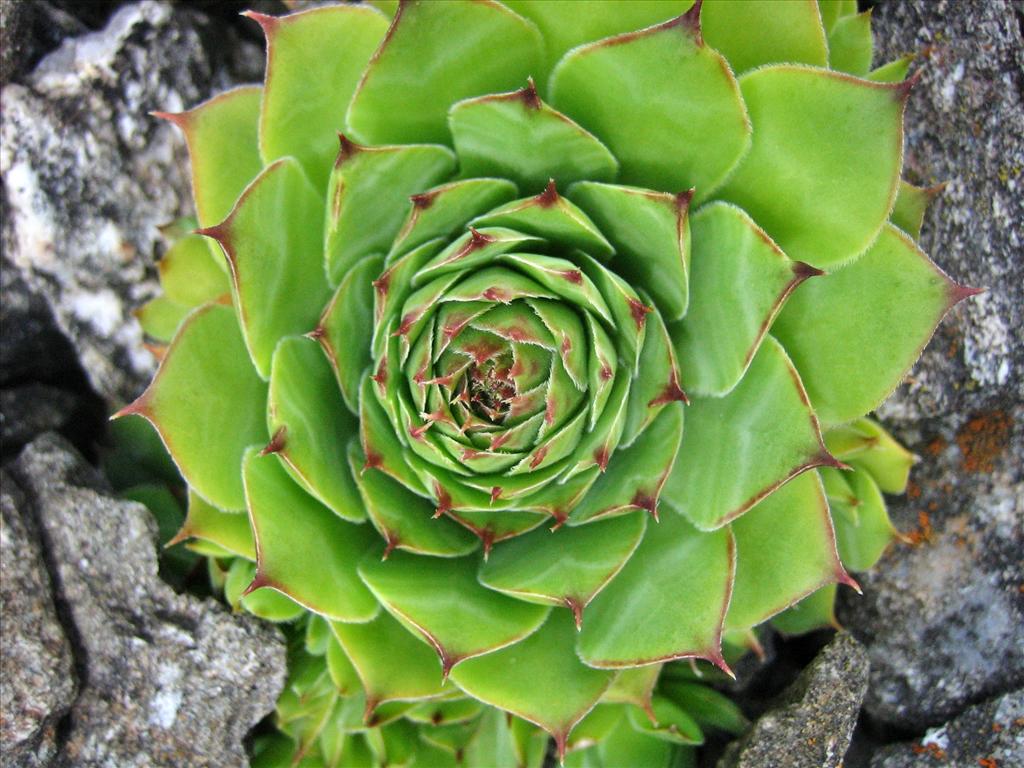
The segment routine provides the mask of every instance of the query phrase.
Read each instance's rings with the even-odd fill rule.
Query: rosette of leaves
[[[232,604],[291,627],[291,675],[275,716],[283,735],[257,745],[263,765],[537,765],[549,735],[567,761],[589,765],[664,765],[689,758],[705,727],[742,728],[738,710],[672,662],[701,659],[728,672],[725,650],[757,644],[753,629],[773,617],[786,632],[829,623],[835,585],[876,560],[893,535],[880,491],[901,492],[912,457],[866,415],[900,382],[948,308],[972,292],[953,283],[915,244],[928,192],[901,182],[903,116],[909,59],[871,71],[870,19],[850,2],[479,2],[323,6],[281,17],[249,14],[267,33],[268,61],[264,85],[233,90],[169,119],[183,129],[191,155],[198,233],[180,238],[160,264],[164,294],[139,312],[146,331],[168,345],[152,386],[121,413],[142,415],[154,425],[188,485],[188,514],[178,538],[210,558],[210,574]]]

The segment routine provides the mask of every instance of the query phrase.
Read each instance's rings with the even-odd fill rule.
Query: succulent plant
[[[930,193],[901,181],[903,108],[911,88],[908,58],[871,71],[871,19],[851,2],[479,2],[322,6],[278,18],[249,13],[267,35],[265,84],[228,91],[187,112],[162,115],[183,129],[191,157],[198,234],[177,233],[159,268],[164,293],[138,313],[162,360],[152,385],[120,414],[141,414],[154,425],[188,485],[188,515],[176,540],[209,557],[210,575],[232,604],[286,625],[292,641],[290,678],[276,715],[281,734],[256,745],[259,765],[539,765],[549,736],[568,763],[596,766],[687,764],[704,728],[741,729],[743,715],[719,693],[696,684],[688,660],[729,672],[727,658],[756,645],[755,628],[771,619],[786,633],[830,623],[835,587],[874,563],[894,535],[881,492],[902,492],[912,457],[868,415],[902,380],[947,309],[973,292],[952,282],[915,244]]]

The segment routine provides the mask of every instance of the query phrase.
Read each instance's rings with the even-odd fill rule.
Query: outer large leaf
[[[737,556],[736,578],[726,623],[726,629],[746,629],[757,625],[828,583],[837,582],[852,583],[839,560],[829,509],[821,483],[816,473],[808,472],[782,487],[732,524]]]
[[[704,45],[699,32],[698,8],[662,25],[583,46],[568,53],[552,73],[550,101],[604,141],[620,161],[622,182],[676,193],[695,186],[700,200],[722,181],[750,145],[750,123],[736,82],[721,55]]]
[[[443,672],[446,676],[454,665],[465,659],[494,651],[518,641],[535,631],[543,622],[550,609],[510,598],[483,587],[477,582],[476,573],[479,560],[475,557],[448,559],[421,557],[398,551],[385,562],[373,559],[364,560],[359,569],[360,575],[388,611],[434,647],[440,657]]]
[[[492,0],[475,3],[438,3],[415,0],[401,6],[387,35],[372,60],[349,107],[348,120],[351,131],[358,140],[378,144],[425,142],[450,144],[446,119],[450,105],[464,98],[513,89],[525,81],[541,61],[543,42],[535,26]],[[501,45],[501,55],[493,55],[496,41]]]
[[[379,605],[357,576],[355,565],[372,543],[375,535],[368,526],[358,526],[344,521],[309,496],[290,479],[274,456],[261,456],[254,447],[247,453],[244,466],[245,486],[250,518],[256,541],[258,567],[256,577],[249,589],[270,587],[284,593],[308,609],[334,620],[363,622],[371,620],[378,613]]]
[[[829,49],[829,66],[833,69],[860,76],[866,75],[871,66],[873,48],[871,30],[871,14],[870,10],[860,14],[846,16],[839,19],[829,33],[828,39]]]
[[[830,430],[825,436],[826,444],[833,455],[857,468],[863,469],[871,475],[881,490],[887,493],[899,494],[906,491],[909,473],[917,458],[905,448],[877,423],[865,418]]]
[[[740,384],[724,398],[695,398],[687,413],[687,435],[665,489],[665,497],[701,530],[712,530],[741,515],[794,476],[817,466],[838,464],[824,447],[817,423],[798,375],[778,342],[769,336],[764,341]]]
[[[466,692],[484,702],[508,711],[542,727],[554,736],[559,755],[564,755],[566,741],[572,728],[597,702],[612,680],[612,672],[592,669],[581,663],[574,652],[575,632],[570,616],[561,612],[553,612],[543,626],[531,636],[512,647],[475,659],[468,660],[452,672],[453,681]]]
[[[328,305],[324,310],[316,329],[312,334],[321,345],[334,370],[346,404],[352,413],[357,414],[359,405],[359,391],[364,374],[371,363],[371,349],[366,340],[373,338],[374,296],[373,280],[379,276],[383,259],[380,255],[366,257],[348,271]]]
[[[701,18],[702,33],[708,44],[723,54],[737,74],[767,64],[787,62],[808,64],[822,67],[826,66],[828,53],[825,34],[816,3],[812,0],[790,0],[784,3],[773,0],[705,0]]]
[[[241,480],[241,458],[248,446],[267,439],[263,419],[268,389],[251,366],[233,309],[212,303],[192,313],[179,330],[150,386],[136,401],[116,415],[140,414],[152,423],[190,487],[222,510],[242,510],[245,504]]]
[[[870,412],[892,392],[916,360],[942,317],[955,303],[978,292],[955,284],[911,241],[910,236],[887,224],[872,247],[855,263],[828,276],[809,283],[792,297],[773,326],[773,332],[786,348],[798,370],[822,424],[830,425],[845,422]]]
[[[387,612],[381,612],[373,621],[361,624],[332,622],[332,629],[355,668],[366,694],[366,712],[368,716],[380,703],[397,700],[415,700],[440,696],[445,692],[433,652],[413,636]]]
[[[180,541],[192,538],[212,543],[234,554],[254,561],[256,557],[254,539],[248,519],[245,515],[218,510],[190,490],[188,496],[187,516],[179,531],[165,546],[169,547]]]
[[[635,513],[575,529],[554,531],[539,529],[515,538],[496,548],[480,571],[480,581],[486,586],[525,600],[566,606],[572,610],[578,623],[582,621],[582,611],[626,563],[640,542],[646,526],[643,514]]]
[[[264,450],[278,454],[294,480],[342,518],[356,522],[366,519],[363,504],[348,466],[347,445],[358,433],[358,426],[346,408],[327,360],[314,342],[303,337],[289,337],[281,342],[275,354],[271,376],[267,422],[272,439]]]
[[[222,220],[230,211],[237,197],[262,168],[258,147],[257,130],[262,89],[257,86],[247,86],[227,91],[188,111],[179,114],[155,113],[179,126],[184,132],[191,160],[193,193],[199,224],[209,226]]]
[[[298,158],[319,190],[324,190],[336,148],[335,134],[344,128],[345,112],[367,63],[387,29],[387,18],[369,7],[343,4],[308,10],[281,17],[273,17],[250,12],[249,16],[261,24],[267,38],[268,58],[260,127],[260,149],[265,163],[289,155]]]
[[[840,507],[845,502],[853,507],[846,515],[839,512],[833,515],[838,549],[843,562],[854,571],[868,570],[873,567],[888,546],[899,534],[890,521],[884,500],[878,486],[867,471],[854,471],[839,479],[846,483],[851,495],[847,499],[834,502],[832,507]],[[836,470],[822,469],[822,473],[834,473]],[[828,475],[823,474],[823,478],[828,479]]]
[[[542,188],[550,178],[561,186],[582,179],[610,180],[617,174],[618,163],[606,147],[592,135],[568,118],[541,101],[531,80],[527,87],[510,93],[490,95],[459,102],[451,110],[448,118],[463,176],[498,176],[516,181],[524,191]]]
[[[905,84],[891,85],[875,83],[824,70],[792,65],[774,65],[752,71],[739,79],[753,126],[753,147],[717,196],[736,202],[774,239],[789,257],[823,269],[853,259],[870,245],[887,217],[895,199],[902,158],[902,115],[908,89]]]
[[[278,342],[283,336],[310,331],[330,293],[322,269],[320,232],[322,228],[322,205],[296,160],[287,158],[272,164],[247,188],[225,221],[200,232],[218,241],[224,250],[231,272],[234,295],[247,345],[257,369],[264,378],[269,377],[271,357]]]
[[[692,267],[693,300],[690,310],[684,319],[670,328],[681,367],[683,388],[689,393],[719,395],[727,394],[741,379],[772,322],[791,292],[804,280],[819,273],[801,262],[791,262],[745,212],[729,204],[716,203],[703,207],[693,218],[694,240]]]
[[[506,5],[531,20],[537,25],[544,37],[546,54],[543,64],[534,74],[541,89],[545,93],[549,73],[566,52],[579,45],[626,32],[638,30],[666,20],[682,13],[692,6],[694,0],[632,0],[622,3],[610,3],[605,0],[507,0]]]
[[[690,657],[704,658],[723,666],[720,648],[722,625],[729,600],[735,567],[733,535],[726,528],[707,534],[694,529],[681,515],[668,514],[658,524],[649,525],[643,542],[620,573],[591,603],[579,637],[578,647],[581,658],[589,665],[602,668],[628,667]]]

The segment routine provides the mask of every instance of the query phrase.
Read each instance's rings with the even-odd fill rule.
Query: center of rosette
[[[472,364],[464,384],[456,395],[455,400],[466,399],[473,413],[495,424],[502,424],[508,414],[513,400],[517,394],[517,387],[511,374],[513,363],[511,352],[506,352],[481,364]]]

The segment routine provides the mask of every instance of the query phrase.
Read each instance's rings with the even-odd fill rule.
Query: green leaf
[[[834,582],[853,583],[840,562],[828,504],[817,473],[809,472],[788,483],[731,524],[736,543],[736,577],[726,622],[727,630],[744,629],[756,626],[825,585]]]
[[[824,28],[826,32],[830,32],[841,18],[858,13],[858,5],[857,0],[818,0],[819,6]]]
[[[582,179],[612,180],[618,172],[618,163],[606,147],[589,132],[541,100],[531,80],[525,88],[508,93],[489,95],[459,102],[452,107],[448,119],[463,176],[497,176],[513,180],[524,190],[542,189],[550,178],[561,186]]]
[[[465,662],[452,672],[453,681],[467,693],[484,702],[510,712],[542,727],[554,737],[559,755],[564,755],[566,741],[571,730],[597,702],[612,680],[612,673],[587,667],[579,661],[574,652],[576,634],[571,617],[564,612],[553,612],[542,627],[525,640],[509,648]]]
[[[642,434],[667,405],[678,403],[689,403],[687,396],[680,386],[680,375],[672,342],[660,313],[654,311],[646,321],[645,337],[636,373],[628,392],[626,420],[622,436],[622,445],[629,446]],[[666,462],[663,466],[666,473],[669,466]],[[680,410],[680,423],[678,429],[682,430]]]
[[[360,575],[386,609],[407,627],[412,629],[438,652],[445,676],[460,661],[496,650],[519,641],[533,632],[542,624],[550,609],[512,599],[481,586],[476,577],[479,557],[446,559],[418,556],[398,551],[385,562],[366,558],[359,566]]]
[[[829,65],[831,69],[860,76],[867,75],[871,66],[873,47],[871,28],[871,9],[863,13],[843,17],[837,20],[828,35],[829,55]]]
[[[867,571],[875,565],[891,542],[899,536],[889,517],[884,500],[878,486],[868,472],[857,470],[845,475],[856,504],[856,516],[834,515],[835,533],[840,557],[845,565],[854,571]],[[823,469],[823,473],[836,471]]]
[[[753,126],[753,147],[717,195],[744,208],[789,257],[823,269],[852,260],[872,243],[892,208],[899,179],[903,141],[902,116],[908,90],[905,85],[885,85],[857,79],[844,74],[794,65],[775,65],[754,70],[739,79]]]
[[[617,673],[612,685],[607,689],[603,697],[602,701],[632,704],[646,711],[650,710],[653,691],[663,667],[662,663],[640,667],[623,669]]]
[[[543,192],[533,197],[511,202],[487,212],[473,220],[475,227],[496,226],[506,227],[543,238],[563,248],[576,247],[597,258],[605,259],[612,254],[612,247],[598,228],[585,213],[570,201],[560,195],[552,184],[548,183]]]
[[[903,233],[891,225],[886,225],[875,244],[855,263],[806,285],[791,298],[773,326],[772,333],[782,342],[796,366],[822,424],[833,425],[852,420],[873,410],[893,391],[913,365],[942,317],[955,303],[978,292],[955,284]]]
[[[697,722],[685,711],[666,697],[656,694],[652,700],[651,710],[654,716],[653,720],[636,708],[631,708],[628,713],[630,722],[638,732],[670,743],[686,745],[701,745],[704,741],[703,734]]]
[[[175,241],[157,265],[161,287],[167,300],[191,308],[227,295],[231,287],[224,271],[213,259],[207,242],[199,235],[187,234]]]
[[[673,754],[673,748],[671,744],[659,739],[653,739],[635,729],[627,716],[623,717],[619,723],[603,741],[596,747],[604,766],[644,766],[644,768],[669,768]]]
[[[268,389],[252,368],[233,309],[211,304],[193,312],[183,324],[167,352],[151,384],[139,398],[116,415],[141,415],[152,423],[185,479],[196,492],[219,508],[230,511],[245,509],[241,477],[242,456],[248,446],[266,439],[263,417]]]
[[[561,529],[555,532],[539,529],[512,539],[495,550],[481,569],[479,579],[483,585],[523,600],[565,606],[572,610],[580,622],[583,610],[593,598],[624,566],[639,544],[646,526],[644,515],[634,513],[574,529]]]
[[[585,664],[601,668],[631,667],[689,657],[705,658],[719,665],[723,664],[720,648],[722,625],[729,599],[734,571],[734,545],[731,532],[725,528],[707,534],[694,528],[680,515],[668,514],[657,524],[649,526],[640,547],[619,574],[590,604],[579,638],[578,651]]]
[[[511,90],[527,79],[541,61],[543,42],[535,26],[496,2],[441,4],[416,0],[400,6],[386,37],[365,72],[347,113],[350,129],[358,140],[376,144],[425,142],[450,144],[446,116],[452,104],[468,97]],[[500,55],[495,55],[494,42],[500,41]]]
[[[607,464],[608,471],[603,472],[584,499],[570,512],[570,525],[577,526],[605,516],[620,514],[636,509],[645,510],[657,518],[659,499],[678,453],[683,434],[683,409],[677,405],[664,410],[633,444],[612,454]]]
[[[802,634],[822,628],[830,628],[841,629],[835,617],[834,606],[837,586],[833,584],[824,587],[772,619],[771,625],[785,635],[789,636]]]
[[[474,217],[516,197],[516,185],[505,179],[482,178],[460,180],[436,187],[412,198],[413,205],[386,259],[386,264],[390,267],[398,257],[437,238],[449,238],[464,228]]]
[[[293,158],[285,158],[266,168],[244,192],[229,216],[222,223],[200,231],[217,241],[223,249],[231,271],[233,293],[247,345],[254,363],[261,376],[267,378],[274,349],[281,337],[313,330],[321,308],[330,295],[320,261],[322,221],[322,205],[298,163]]]
[[[352,663],[334,633],[330,632],[325,656],[329,674],[340,696],[352,696],[363,692],[362,684]]]
[[[443,725],[468,722],[478,717],[483,710],[483,704],[471,698],[465,697],[456,699],[424,702],[418,705],[408,712],[406,717],[414,722],[436,726]],[[422,644],[417,642],[417,646],[422,649]],[[434,658],[431,653],[431,662],[434,663]]]
[[[687,412],[687,434],[665,488],[665,498],[702,530],[713,530],[738,517],[795,476],[814,467],[838,463],[825,449],[816,420],[795,369],[778,342],[768,335],[739,385],[723,398],[695,398]]]
[[[210,504],[189,488],[187,515],[180,529],[166,546],[171,546],[175,543],[189,539],[198,539],[212,543],[234,554],[253,561],[257,560],[254,541],[248,518],[244,515],[230,512],[223,512]]]
[[[707,43],[724,55],[737,75],[763,65],[786,62],[807,64],[822,67],[826,66],[828,53],[824,29],[815,4],[811,2],[779,2],[775,0],[747,0],[741,3],[734,0],[705,0],[701,15],[701,32]]]
[[[714,728],[732,735],[740,735],[751,725],[739,707],[726,695],[707,685],[677,681],[666,681],[661,687],[662,693],[693,718],[701,728]]]
[[[937,185],[929,188],[923,188],[912,185],[905,181],[901,181],[894,207],[890,215],[890,222],[897,227],[912,237],[915,241],[919,240],[926,210],[931,203],[945,188],[944,184]]]
[[[256,574],[256,565],[250,561],[237,557],[232,563],[228,571],[224,587],[225,599],[236,610],[243,608],[253,615],[272,622],[289,622],[295,620],[305,612],[304,608],[280,592],[270,589],[260,589],[247,593],[247,588],[251,585]]]
[[[410,208],[409,197],[422,192],[450,176],[455,169],[455,155],[444,146],[419,144],[399,146],[360,146],[342,137],[341,146],[328,182],[328,209],[324,251],[326,272],[332,284],[338,284],[361,258],[372,253],[386,251],[398,232]]]
[[[437,697],[444,693],[441,675],[435,655],[385,611],[368,623],[352,623],[332,622],[332,629],[355,668],[366,694],[366,713],[368,717],[379,704],[389,701],[410,701]]]
[[[670,328],[676,352],[681,363],[682,385],[691,394],[722,396],[731,391],[744,375],[770,326],[793,290],[804,280],[819,273],[801,262],[791,262],[745,212],[735,206],[718,202],[704,207],[693,217],[694,247],[692,266],[693,299],[687,317]]]
[[[509,717],[496,708],[486,708],[478,727],[462,751],[465,766],[475,766],[491,768],[519,768],[512,731],[509,725]]]
[[[243,471],[250,519],[255,537],[258,569],[253,588],[271,587],[287,595],[308,609],[329,619],[352,622],[366,622],[376,616],[380,607],[356,575],[356,563],[372,545],[375,535],[371,528],[345,522],[298,487],[273,456],[261,456],[253,447],[247,452]]]
[[[567,51],[585,43],[651,26],[683,13],[692,5],[692,0],[633,0],[629,2],[609,3],[605,0],[506,0],[505,4],[535,23],[542,33],[545,42],[546,58],[533,74],[542,92],[546,92],[546,86],[550,72]]]
[[[721,183],[750,146],[750,124],[737,83],[723,58],[701,41],[697,19],[699,8],[659,26],[579,47],[569,52],[552,72],[551,102],[602,140],[620,161],[620,177],[623,182],[674,193],[696,187],[699,201]]]
[[[865,78],[876,82],[897,83],[906,79],[910,66],[916,58],[916,54],[912,53],[878,67],[870,72]]]
[[[380,275],[383,258],[377,254],[364,258],[348,271],[334,295],[324,310],[316,329],[312,334],[322,347],[336,375],[345,403],[353,414],[358,414],[360,385],[365,372],[372,362],[370,344],[366,343],[373,335],[374,295],[373,280]]]
[[[267,417],[268,430],[272,437],[264,452],[277,454],[292,477],[302,487],[342,518],[354,522],[364,521],[366,515],[360,495],[348,466],[347,445],[358,433],[358,425],[345,406],[329,363],[315,342],[302,337],[288,337],[279,344],[273,358]]]
[[[653,297],[666,320],[675,320],[686,314],[689,298],[690,234],[687,214],[691,195],[687,193],[675,195],[636,188],[589,182],[574,184],[567,193],[596,223],[600,230],[613,244],[616,254],[612,268],[635,286],[642,288]],[[601,256],[585,248],[590,255]]]
[[[318,190],[324,190],[336,149],[336,133],[344,128],[345,113],[368,62],[389,26],[385,16],[366,6],[344,4],[318,8],[278,17],[249,12],[245,14],[259,23],[266,35],[268,55],[260,125],[260,149],[263,160],[268,163],[284,156],[293,156],[299,160]]]
[[[899,494],[906,491],[910,470],[917,458],[877,423],[870,419],[864,418],[829,430],[825,435],[826,445],[835,456],[857,468],[867,471],[885,493]]]
[[[144,333],[149,337],[163,343],[170,342],[190,310],[188,306],[171,301],[163,294],[148,301],[136,309],[132,313],[138,321]]]
[[[348,457],[351,470],[361,494],[370,520],[387,543],[386,554],[396,547],[412,553],[440,557],[455,557],[468,554],[477,548],[478,540],[463,528],[446,519],[434,519],[435,505],[428,499],[414,493],[382,472],[371,469],[364,470],[365,458],[358,444],[354,442],[349,445]]]
[[[257,135],[262,88],[255,86],[245,86],[227,91],[188,111],[178,114],[154,113],[176,124],[184,133],[188,147],[192,170],[192,186],[198,220],[201,226],[210,226],[222,220],[229,213],[240,193],[260,171],[263,164],[259,155]]]

